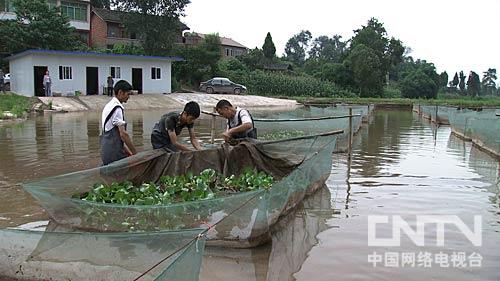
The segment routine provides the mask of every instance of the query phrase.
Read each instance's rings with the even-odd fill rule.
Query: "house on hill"
[[[240,55],[247,54],[248,48],[234,40],[230,38],[220,37],[221,43],[221,53],[222,57],[235,57]],[[184,44],[188,46],[191,45],[197,45],[201,43],[205,38],[206,34],[199,33],[193,32],[184,32]]]
[[[69,18],[70,25],[76,29],[76,33],[84,43],[89,44],[89,38],[91,27],[90,21],[91,15],[90,13],[91,9],[91,0],[72,0],[68,1],[62,0],[47,0],[48,7],[59,7],[62,14]],[[0,0],[0,20],[9,20],[16,19],[15,10],[13,4],[13,0]]]
[[[113,49],[115,44],[133,44],[138,45],[142,43],[136,34],[127,32],[124,23],[124,17],[126,16],[126,12],[106,9],[92,8],[91,25],[91,46]],[[182,32],[189,29],[186,25],[179,21],[179,27],[176,43],[182,44],[183,42]]]

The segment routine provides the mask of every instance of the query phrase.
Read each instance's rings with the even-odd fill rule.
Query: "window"
[[[234,52],[232,48],[230,51],[230,56],[234,56]]]
[[[72,80],[72,67],[68,66],[59,66],[59,79],[62,80]]]
[[[226,48],[226,56],[229,56],[229,52],[230,50]]]
[[[47,2],[50,9],[52,9],[56,7],[57,7],[57,1],[55,0],[48,0]]]
[[[110,66],[110,75],[113,79],[114,78],[120,79],[121,77],[121,71],[120,67],[116,67],[112,66],[111,68]]]
[[[151,69],[151,79],[156,80],[160,80],[161,78],[161,68],[153,67]]]
[[[225,79],[221,79],[221,82],[223,86],[230,86],[231,84],[231,82],[229,80]]]
[[[13,6],[12,0],[0,0],[0,11],[11,12],[15,12],[15,10]]]
[[[61,13],[66,16],[71,20],[87,21],[87,5],[83,4],[79,4],[68,2],[61,2]]]
[[[121,31],[119,26],[115,24],[108,24],[107,27],[107,36],[110,37],[119,38],[121,35]]]

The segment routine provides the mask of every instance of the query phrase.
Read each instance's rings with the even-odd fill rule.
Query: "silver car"
[[[240,94],[246,92],[247,88],[243,85],[238,84],[231,81],[228,78],[216,77],[207,81],[200,83],[200,88],[199,86],[200,91],[203,91],[209,94],[215,93],[219,93]]]

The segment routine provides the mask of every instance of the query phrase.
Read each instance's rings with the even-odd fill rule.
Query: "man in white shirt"
[[[219,114],[227,119],[227,129],[222,135],[226,142],[232,139],[252,138],[256,139],[257,135],[252,116],[247,110],[238,107],[234,107],[229,101],[225,100],[220,100],[216,106],[216,110]]]
[[[103,130],[100,141],[101,145],[101,158],[103,162],[103,166],[132,155],[136,154],[136,150],[126,130],[126,122],[124,118],[123,107],[122,103],[126,103],[129,98],[129,93],[133,88],[126,80],[119,80],[114,87],[114,93],[115,95],[105,106],[102,113],[102,122]]]

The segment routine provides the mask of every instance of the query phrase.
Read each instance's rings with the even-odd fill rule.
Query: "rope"
[[[263,191],[257,193],[241,205],[237,207],[237,208],[233,210],[220,220],[214,224],[213,225],[207,224],[206,222],[202,222],[209,227],[193,238],[187,243],[177,250],[173,252],[155,264],[143,273],[134,279],[132,281],[136,281],[143,277],[152,270],[171,257],[182,250],[183,250],[189,246],[190,244],[204,236],[209,230],[213,228],[220,223],[250,202],[252,200],[258,196],[260,196]]]

